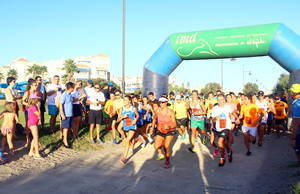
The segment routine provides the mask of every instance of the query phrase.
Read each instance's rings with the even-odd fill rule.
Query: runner
[[[193,90],[192,93],[192,99],[189,106],[190,110],[191,120],[191,124],[190,126],[192,131],[191,138],[191,146],[188,150],[193,153],[195,153],[195,146],[196,138],[197,138],[199,134],[198,129],[202,131],[201,132],[202,134],[206,134],[205,123],[205,114],[206,116],[205,108],[203,102],[200,101],[198,97],[198,92],[197,90]]]
[[[116,138],[116,124],[118,115],[116,110],[114,106],[115,95],[114,93],[110,93],[110,97],[108,101],[107,100],[104,107],[104,111],[108,116],[109,114],[109,121],[108,123],[111,127],[113,138],[112,143],[117,144],[118,144],[118,142]]]
[[[263,144],[264,140],[264,136],[266,132],[268,118],[268,114],[267,109],[268,111],[268,105],[265,99],[264,98],[264,93],[263,91],[259,91],[258,94],[258,101],[257,99],[256,104],[260,109],[260,110],[263,115],[263,116],[258,127],[258,145],[260,148]]]
[[[236,124],[235,123],[238,118],[238,112],[236,103],[233,101],[232,96],[231,94],[227,94],[226,97],[226,105],[230,108],[231,112],[231,127],[228,132],[228,136],[229,140],[228,144],[230,144],[230,147],[234,142],[233,132],[236,128]]]
[[[164,154],[166,159],[165,163],[165,167],[166,169],[170,168],[171,147],[171,144],[173,139],[176,134],[176,123],[174,111],[167,107],[168,98],[161,97],[159,100],[160,106],[156,112],[155,111],[153,122],[153,126],[157,124],[157,131],[155,139],[155,148],[158,152],[162,152],[162,149],[164,149]]]
[[[259,107],[255,104],[253,102],[253,95],[249,95],[244,97],[243,104],[241,108],[240,116],[239,119],[243,119],[243,123],[242,130],[244,137],[244,143],[247,150],[246,155],[249,156],[251,155],[250,147],[250,143],[251,141],[254,145],[256,142],[256,140],[257,128],[261,119],[261,115]]]
[[[132,105],[130,96],[125,96],[124,99],[124,106],[118,116],[118,120],[119,122],[122,121],[123,125],[122,124],[123,128],[125,137],[125,149],[123,155],[120,160],[123,164],[126,164],[128,160],[128,153],[130,148],[131,148],[133,152],[134,142],[135,144],[134,136],[136,132],[137,128],[137,127],[136,123],[139,117],[139,116],[135,107]]]
[[[275,105],[274,103],[275,113],[274,117],[275,121],[275,131],[277,132],[277,136],[280,137],[280,132],[282,131],[284,132],[286,124],[286,118],[288,114],[288,106],[285,102],[281,101],[279,96],[277,94],[275,97]]]
[[[212,117],[216,125],[215,133],[218,138],[218,146],[221,157],[220,156],[219,165],[220,167],[224,166],[226,161],[225,156],[225,149],[227,150],[229,163],[230,162],[232,162],[232,155],[231,144],[229,138],[229,131],[231,131],[232,125],[231,119],[232,115],[232,108],[227,104],[225,104],[225,99],[224,95],[220,94],[218,96],[218,105],[213,108],[212,111]]]
[[[121,95],[122,95],[120,91],[121,90],[116,90],[115,93],[115,100],[113,102],[114,108],[117,114],[118,115],[121,114],[122,109],[124,105],[124,101]],[[124,131],[122,130],[123,126],[123,122],[119,122],[117,121],[118,117],[118,116],[115,116],[117,117],[112,118],[116,120],[115,125],[117,129],[117,130],[121,136],[122,139],[126,138],[125,137]]]
[[[174,104],[175,118],[176,116],[177,129],[180,135],[181,139],[185,139],[187,131],[186,132],[188,120],[188,111],[189,107],[187,103],[184,101],[183,96],[177,95],[175,99],[176,99],[175,103]]]

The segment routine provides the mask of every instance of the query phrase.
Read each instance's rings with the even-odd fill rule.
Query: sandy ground
[[[217,166],[218,159],[212,156],[212,149],[202,145],[197,148],[197,153],[193,154],[187,151],[188,146],[188,140],[183,141],[178,139],[174,145],[172,163],[171,169],[163,169],[163,161],[156,161],[153,146],[149,145],[144,148],[138,147],[126,166],[120,164],[119,159],[122,153],[122,146],[106,143],[104,150],[96,152],[80,153],[71,150],[61,149],[50,154],[44,160],[36,161],[26,156],[22,156],[17,160],[5,165],[0,166],[0,193],[31,193],[69,193],[110,193],[114,194],[125,193],[178,193],[182,194],[205,193],[286,193],[290,191],[290,186],[300,180],[300,169],[293,166],[295,162],[294,156],[287,137],[282,137],[278,139],[272,135],[266,137],[266,144],[262,147],[253,146],[251,157],[246,156],[241,136],[239,134],[233,147],[234,155],[234,159],[233,163],[228,163],[222,168]]]

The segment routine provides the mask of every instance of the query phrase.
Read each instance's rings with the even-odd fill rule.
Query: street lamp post
[[[123,7],[122,22],[122,89],[124,94],[125,92],[125,42],[126,44],[125,39],[125,33],[126,27],[125,23],[126,19],[126,0],[123,0],[122,3],[123,3]]]
[[[221,86],[223,92],[223,59],[221,59]]]

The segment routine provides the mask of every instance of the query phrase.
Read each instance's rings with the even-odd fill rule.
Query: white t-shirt
[[[105,102],[105,97],[103,93],[104,92],[96,92],[94,91],[89,98],[89,100],[93,103],[95,103],[99,101],[99,102],[102,101],[100,102]],[[91,104],[90,106],[90,110],[100,110],[102,109],[102,105],[100,103],[98,106]]]
[[[77,91],[73,91],[71,94],[71,95],[73,99],[73,104],[80,104],[79,101],[74,102],[74,99],[79,99],[80,97],[80,93],[77,89]]]
[[[88,99],[94,91],[95,93],[95,91],[94,87],[87,87],[87,85],[84,89],[87,96]]]
[[[256,105],[260,108],[264,109],[266,112],[268,108],[268,105],[266,101],[264,99],[261,103],[258,99],[256,102]]]
[[[232,113],[232,109],[227,105],[222,106],[224,107],[217,106],[213,107],[212,112],[212,117],[217,117],[216,124],[216,130],[220,132],[221,131],[225,129],[227,129],[231,130],[231,124],[230,113]]]
[[[61,93],[62,87],[60,85],[52,84],[48,84],[47,87],[47,92],[49,92],[53,91],[57,88],[58,90],[59,91],[53,94],[50,96],[48,96],[48,105],[56,105],[55,100],[58,92],[60,93]]]
[[[263,100],[261,103],[258,99],[256,102],[256,104],[259,108],[264,110],[265,112],[264,116],[262,118],[261,123],[267,123],[268,116],[267,112],[268,108],[268,104],[267,101]]]

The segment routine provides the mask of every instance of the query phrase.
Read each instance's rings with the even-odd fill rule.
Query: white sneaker
[[[150,144],[154,143],[153,142],[153,139],[150,134],[149,136],[148,134],[148,138],[147,138]]]

